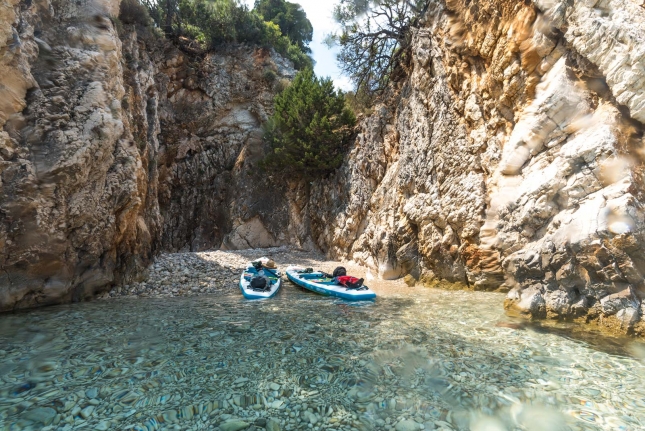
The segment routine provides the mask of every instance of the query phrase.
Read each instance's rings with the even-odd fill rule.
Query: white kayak
[[[306,272],[304,268],[291,266],[286,269],[286,274],[289,280],[297,285],[314,292],[323,295],[336,297],[351,301],[366,300],[370,300],[376,298],[376,294],[371,290],[365,286],[358,288],[349,288],[335,283],[333,279],[321,272]]]
[[[249,262],[246,268],[241,275],[239,285],[243,295],[246,299],[267,299],[276,295],[281,286],[281,274],[275,269],[264,267],[253,263],[261,262],[265,262],[269,259],[262,258],[252,262]],[[264,279],[264,285],[260,287],[254,287],[252,284],[253,279]],[[255,284],[263,284],[261,281]]]

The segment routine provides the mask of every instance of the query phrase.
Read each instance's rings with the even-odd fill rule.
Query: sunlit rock
[[[502,421],[494,417],[487,416],[483,416],[476,419],[471,423],[470,428],[473,431],[507,431],[507,428]]]
[[[552,408],[540,406],[523,405],[515,410],[516,418],[517,423],[529,431],[563,431],[568,429],[564,416],[558,411]]]
[[[517,289],[513,289],[508,293],[505,305],[505,308],[535,317],[546,317],[546,302],[543,293],[543,288],[539,285],[535,285],[521,290]]]
[[[633,121],[614,98],[618,94],[640,97],[640,84],[627,69],[642,68],[642,57],[626,54],[637,47],[642,33],[634,30],[645,26],[645,10],[617,0],[602,6],[611,13],[599,17],[588,4],[557,1],[537,1],[538,11],[518,3],[511,13],[499,15],[492,2],[481,3],[474,15],[463,1],[449,1],[450,19],[446,19],[440,6],[429,11],[429,28],[419,30],[413,42],[413,68],[394,104],[381,105],[364,121],[346,166],[331,179],[314,184],[311,190],[316,214],[340,201],[343,213],[326,215],[315,224],[327,226],[315,234],[318,244],[335,256],[348,257],[379,270],[380,275],[403,277],[415,270],[425,282],[434,278],[462,282],[476,289],[512,289],[506,306],[536,317],[571,318],[595,313],[591,307],[610,293],[617,282],[629,284],[638,292],[642,287],[645,262],[642,258],[645,226],[640,198],[644,185],[639,173],[642,124]],[[620,28],[625,34],[616,55],[607,35]],[[569,44],[572,40],[580,49],[574,53]],[[325,196],[329,190],[334,190],[333,201]],[[599,18],[598,32],[590,30]],[[509,53],[520,53],[520,62]]]

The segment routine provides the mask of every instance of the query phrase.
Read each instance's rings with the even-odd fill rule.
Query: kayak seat
[[[318,272],[318,273],[304,273],[299,274],[299,277],[302,279],[310,280],[319,279],[322,277],[322,274]]]

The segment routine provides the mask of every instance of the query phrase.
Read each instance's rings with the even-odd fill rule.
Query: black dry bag
[[[333,272],[332,277],[346,276],[346,269],[343,267],[337,267]]]
[[[252,289],[260,290],[264,290],[266,288],[267,282],[265,278],[263,277],[255,276],[257,277],[252,278],[250,282],[250,285]]]

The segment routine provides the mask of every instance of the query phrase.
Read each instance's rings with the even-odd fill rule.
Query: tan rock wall
[[[159,175],[159,205],[164,221],[160,246],[165,250],[195,251],[221,247],[234,249],[285,244],[292,240],[287,231],[288,216],[284,185],[270,185],[270,175],[257,169],[256,163],[263,156],[262,125],[271,113],[276,82],[293,76],[295,72],[280,59],[261,49],[236,46],[219,52],[193,57],[170,47],[152,54],[158,70],[154,79],[158,93],[159,153],[157,160]],[[277,73],[276,81],[268,82],[265,76],[269,70]]]
[[[462,283],[476,289],[511,289],[506,306],[535,317],[598,319],[623,331],[639,326],[645,266],[645,221],[643,213],[643,125],[640,116],[645,60],[641,52],[645,10],[629,1],[566,2],[452,1],[434,8],[413,41],[413,63],[408,78],[392,91],[389,101],[361,123],[361,131],[347,163],[336,176],[313,187],[313,233],[318,244],[336,257],[348,257],[376,268],[382,277],[391,278],[410,274],[426,282],[437,278]],[[613,301],[615,294],[626,300]]]
[[[264,77],[268,69],[276,72],[279,80],[294,75],[291,66],[265,50],[237,46],[209,54],[182,50],[151,31],[117,24],[119,0],[72,2],[67,0],[33,1],[0,5],[0,41],[0,271],[0,311],[89,298],[115,284],[143,276],[154,255],[161,250],[199,250],[218,247],[241,248],[298,241],[297,233],[285,234],[290,210],[286,200],[287,186],[271,187],[269,176],[258,173],[253,164],[262,156],[261,126],[271,110],[275,84]]]
[[[146,245],[137,240],[127,243],[127,239],[141,236],[146,227],[139,220],[141,213],[141,155],[133,145],[125,126],[121,103],[124,93],[121,61],[121,44],[108,14],[118,7],[118,2],[84,2],[74,6],[58,2],[41,2],[14,4],[10,43],[3,48],[11,52],[2,77],[5,91],[11,92],[11,108],[2,107],[4,124],[2,158],[0,218],[0,309],[84,298],[113,281],[117,264],[125,251],[145,255]]]

